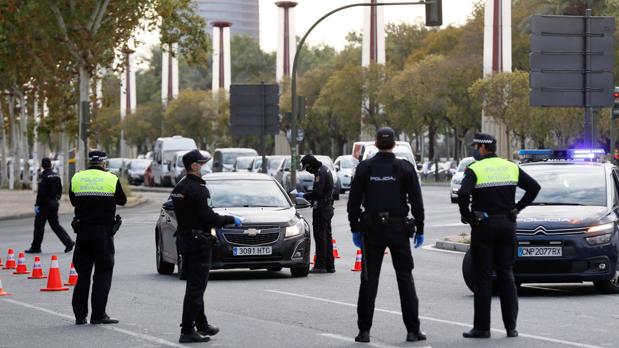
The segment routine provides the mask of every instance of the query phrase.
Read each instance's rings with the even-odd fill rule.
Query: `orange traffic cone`
[[[72,286],[76,285],[78,277],[78,275],[74,267],[73,263],[71,263],[70,268],[70,272],[69,277],[67,283],[63,284],[66,286]]]
[[[6,264],[3,269],[16,269],[16,265],[14,252],[12,248],[11,250],[9,247],[8,252]]]
[[[0,296],[6,296],[11,294],[4,291],[1,279],[0,280]]]
[[[353,269],[350,271],[359,272],[362,270],[362,252],[359,248],[357,251],[355,262]]]
[[[29,279],[43,279],[48,277],[44,275],[42,268],[39,256],[35,256],[35,259],[31,276],[30,275]]]
[[[48,273],[49,275],[48,281],[47,283],[47,287],[39,290],[44,291],[66,291],[70,289],[67,287],[63,287],[57,256],[53,255],[51,258],[51,265]]]
[[[334,239],[332,239],[333,251],[333,257],[337,259],[341,258],[340,257],[339,252],[337,246],[336,240]]]
[[[12,274],[29,274],[25,261],[25,254],[24,252],[20,252],[19,254],[17,266],[16,271]]]

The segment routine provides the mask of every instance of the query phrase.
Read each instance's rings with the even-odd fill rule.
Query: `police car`
[[[563,151],[543,150],[521,150],[522,161],[520,167],[541,184],[541,191],[533,203],[519,214],[517,224],[517,256],[514,267],[514,275],[517,283],[555,283],[592,282],[598,290],[604,293],[619,293],[619,270],[618,266],[619,248],[619,170],[610,163],[602,160],[604,150],[567,150]],[[468,287],[472,289],[472,269],[470,251],[463,260],[463,274]],[[524,193],[519,189],[517,193],[517,200]]]

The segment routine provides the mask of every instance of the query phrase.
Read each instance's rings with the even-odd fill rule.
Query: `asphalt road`
[[[414,273],[420,304],[422,328],[428,335],[428,342],[405,343],[406,331],[402,322],[395,276],[389,255],[385,257],[372,333],[372,344],[366,345],[353,343],[356,332],[356,307],[359,273],[351,272],[356,250],[352,244],[345,212],[346,196],[337,202],[333,228],[341,258],[336,260],[337,273],[293,279],[287,270],[273,273],[265,271],[213,271],[207,290],[207,314],[211,323],[220,327],[222,331],[204,346],[235,347],[501,347],[619,347],[619,296],[597,294],[591,284],[545,285],[525,285],[521,293],[519,323],[520,338],[507,339],[502,326],[498,297],[493,302],[493,337],[489,340],[464,340],[460,333],[469,329],[472,322],[472,296],[462,280],[461,267],[462,254],[435,250],[430,247],[437,238],[466,231],[466,227],[460,224],[456,206],[449,203],[447,187],[424,186],[424,195],[426,206],[426,247],[414,250],[416,268]],[[45,285],[45,280],[29,280],[0,269],[0,277],[10,296],[0,298],[0,347],[143,347],[178,346],[179,325],[185,284],[174,276],[160,276],[155,269],[154,227],[160,204],[167,195],[163,193],[144,193],[151,201],[139,207],[120,210],[124,223],[116,238],[116,266],[107,311],[122,322],[117,326],[75,326],[71,308],[71,291],[47,294],[38,290]],[[5,260],[7,247],[22,250],[28,247],[32,236],[33,219],[0,221],[0,256]],[[59,255],[63,281],[67,278],[71,254],[62,254],[63,246],[48,227],[43,245],[43,267],[46,274],[51,254]],[[68,230],[71,216],[63,216],[61,221]],[[32,257],[27,258],[28,269],[32,267]]]

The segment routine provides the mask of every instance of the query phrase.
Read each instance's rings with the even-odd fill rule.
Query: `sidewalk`
[[[0,221],[4,220],[27,217],[34,217],[34,203],[36,198],[36,194],[30,190],[0,190]],[[68,194],[63,194],[62,198],[60,202],[59,214],[73,214],[73,208],[70,203]],[[131,197],[128,197],[128,201],[125,207],[130,208],[146,202],[146,199],[140,195],[135,194]]]

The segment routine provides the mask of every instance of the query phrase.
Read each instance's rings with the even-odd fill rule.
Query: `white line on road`
[[[518,336],[536,340],[584,348],[602,348],[604,347],[575,342],[563,340],[547,337],[521,333]],[[274,290],[265,290],[268,292],[311,300],[357,308],[355,304],[333,300],[311,296],[289,292]],[[447,320],[424,316],[420,316],[419,319],[430,321],[457,326],[468,328],[470,328],[471,324]],[[380,312],[398,315],[403,314],[398,311],[376,308],[375,311]],[[492,328],[492,332],[498,332],[503,333],[506,331]]]
[[[320,336],[331,338],[347,342],[354,343],[356,342],[353,338],[341,335],[329,333],[321,333]],[[397,346],[395,346],[387,345],[378,343],[364,343],[364,346],[367,346],[381,348],[392,348]],[[419,348],[431,348],[431,346],[422,346],[420,347],[416,347]]]
[[[454,254],[463,254],[465,253],[457,251],[440,249],[437,248],[433,245],[425,245],[427,246],[423,246],[422,249],[427,250],[439,252]]]
[[[464,227],[468,225],[466,225],[460,222],[456,223],[444,224],[432,225],[428,225],[424,227],[428,228],[447,227]]]
[[[577,292],[568,290],[561,289],[557,289],[540,286],[534,285],[523,285],[521,286],[527,288],[536,289],[550,291],[558,292],[563,293],[573,294],[577,294]]]
[[[121,333],[146,341],[162,345],[173,347],[186,347],[186,346],[171,342],[157,337],[131,331],[123,329],[117,327],[107,326],[98,326],[101,328]],[[58,312],[53,311],[48,309],[36,306],[23,302],[10,299],[4,299],[4,301],[35,310],[70,320],[74,320],[74,317],[69,315]]]

